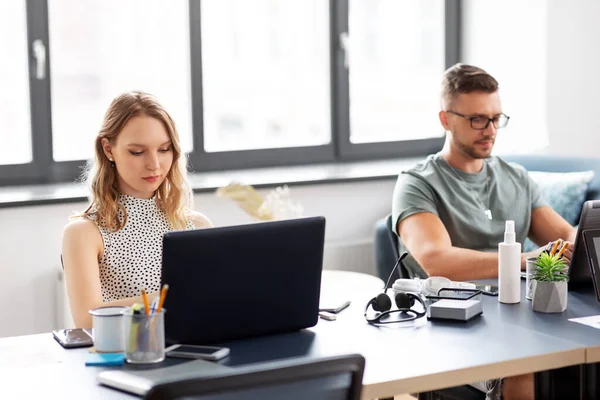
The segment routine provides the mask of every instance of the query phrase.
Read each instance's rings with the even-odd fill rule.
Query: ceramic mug
[[[95,350],[99,352],[123,352],[125,348],[124,321],[123,312],[128,308],[119,306],[109,306],[107,307],[100,307],[89,311],[93,318],[93,340]]]

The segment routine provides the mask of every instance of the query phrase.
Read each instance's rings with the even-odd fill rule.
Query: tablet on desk
[[[591,258],[596,258],[590,256],[590,250],[594,248],[592,239],[589,246],[587,244],[586,236],[594,237],[600,229],[600,200],[585,201],[582,209],[572,255],[568,270],[569,280],[568,286],[570,291],[582,288],[594,288],[597,298],[600,300],[599,286],[596,280],[599,274],[597,268],[593,274],[594,267],[591,263]],[[584,232],[590,232],[585,235]]]
[[[592,229],[583,231],[583,235],[585,246],[587,252],[589,265],[595,292],[600,301],[599,291],[600,285],[600,258],[599,260],[600,252],[600,229]]]

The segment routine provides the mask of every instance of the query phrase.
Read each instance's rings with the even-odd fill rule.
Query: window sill
[[[424,158],[420,157],[388,160],[327,164],[236,170],[190,174],[190,183],[195,193],[211,192],[232,182],[238,182],[258,188],[276,187],[284,184],[291,185],[304,185],[338,183],[384,179],[395,179],[400,171],[410,167]],[[84,184],[78,183],[55,184],[20,186],[9,186],[0,188],[0,208],[69,203],[87,201],[88,190]]]

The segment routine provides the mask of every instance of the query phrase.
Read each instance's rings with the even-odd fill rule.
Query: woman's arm
[[[103,252],[103,240],[94,221],[84,219],[78,219],[70,222],[65,228],[63,234],[62,253],[66,284],[70,307],[75,326],[79,328],[92,328],[92,318],[88,311],[101,306],[130,306],[135,303],[143,303],[141,296],[126,298],[109,302],[102,302],[99,272],[99,260]],[[149,294],[149,302],[153,301],[158,292]]]

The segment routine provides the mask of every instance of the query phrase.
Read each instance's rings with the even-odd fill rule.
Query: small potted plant
[[[534,311],[548,313],[555,313],[562,312],[567,308],[568,290],[568,273],[567,275],[568,267],[561,255],[562,253],[551,255],[546,252],[541,252],[535,263],[536,269],[533,278],[533,291],[532,306]]]

